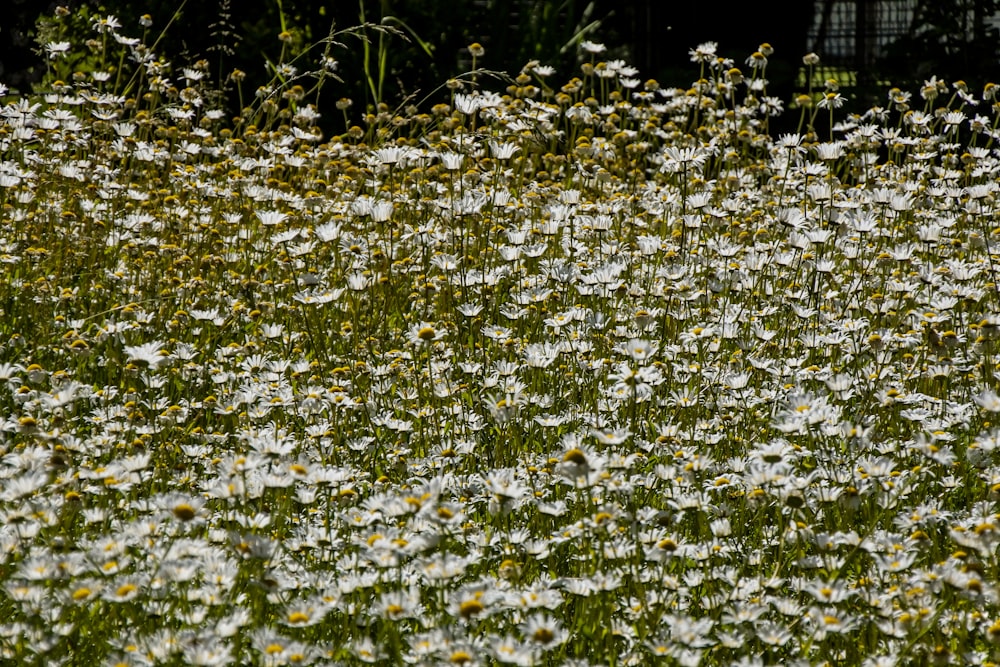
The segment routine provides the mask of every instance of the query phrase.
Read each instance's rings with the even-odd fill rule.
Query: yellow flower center
[[[480,613],[484,610],[483,604],[477,599],[473,599],[471,600],[467,600],[461,603],[459,610],[460,615],[464,618],[468,619]]]
[[[548,628],[543,627],[536,630],[532,636],[534,641],[544,644],[550,643],[554,638],[554,633]]]

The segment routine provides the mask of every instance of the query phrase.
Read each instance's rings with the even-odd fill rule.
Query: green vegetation
[[[685,89],[647,80],[592,41],[580,42],[580,74],[561,78],[537,61],[503,80],[477,69],[447,81],[427,111],[382,103],[334,136],[322,136],[312,92],[328,78],[338,39],[273,61],[267,86],[244,93],[245,109],[231,119],[203,61],[175,67],[107,15],[93,21],[90,47],[49,41],[53,81],[46,92],[7,100],[0,110],[0,595],[0,661],[21,665],[620,665],[988,665],[1000,661],[1000,513],[997,260],[1000,241],[996,85],[976,93],[931,79],[915,95],[893,89],[886,107],[842,116],[836,81],[798,99],[799,133],[771,137],[769,124],[784,104],[767,91],[768,45],[736,64],[705,43],[692,50],[698,82]],[[477,67],[490,54],[470,44]],[[380,68],[367,69],[377,95]]]

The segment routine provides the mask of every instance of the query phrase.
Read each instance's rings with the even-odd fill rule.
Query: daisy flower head
[[[398,590],[389,591],[381,595],[377,607],[385,618],[395,621],[406,618],[415,618],[419,616],[422,607],[419,592],[416,588],[412,587],[406,591]]]
[[[494,158],[500,160],[505,160],[511,158],[520,148],[518,145],[512,142],[504,142],[490,141],[489,144],[491,153]]]
[[[97,17],[92,19],[92,26],[94,30],[102,34],[107,33],[114,33],[122,25],[116,17],[112,15],[108,15],[104,17]]]
[[[749,56],[746,60],[746,64],[752,69],[762,69],[767,66],[768,61],[766,55],[760,51],[756,51]]]
[[[603,44],[594,42],[587,40],[585,40],[580,43],[580,49],[586,53],[597,54],[605,52],[608,48]]]
[[[564,450],[560,458],[561,463],[586,469],[590,468],[592,462],[596,459],[596,455],[589,447],[584,444],[578,436],[570,434],[563,437]]]
[[[508,393],[495,394],[486,395],[485,400],[487,409],[494,420],[501,424],[506,424],[515,418],[519,412],[520,404],[518,395]]]
[[[598,482],[606,467],[606,458],[602,456],[573,436],[567,436],[564,440],[564,449],[555,468],[555,473],[571,485],[577,487],[583,487],[590,486]]]
[[[592,429],[591,434],[599,444],[606,445],[616,445],[624,443],[632,434],[628,429],[622,429],[604,428],[602,429]]]
[[[141,362],[146,364],[151,370],[155,370],[168,361],[168,355],[163,348],[163,343],[155,341],[134,346],[125,346],[124,351],[130,363]]]
[[[159,500],[158,504],[163,510],[171,515],[177,520],[183,523],[192,522],[200,517],[206,501],[201,497],[175,493],[164,497]]]
[[[500,663],[526,667],[535,664],[533,653],[530,647],[522,643],[510,634],[504,637],[495,639],[492,643],[491,651],[495,659]]]
[[[718,46],[717,42],[710,41],[701,44],[689,51],[690,59],[692,62],[703,63],[712,62],[715,58]]]
[[[556,647],[566,641],[568,634],[557,619],[541,612],[530,617],[520,626],[522,633],[530,643],[542,651],[546,651]]]
[[[67,41],[53,41],[45,44],[44,49],[50,59],[54,59],[58,57],[61,57],[70,49],[71,43]]]
[[[420,322],[410,328],[407,337],[408,342],[414,345],[428,345],[442,338],[444,333],[429,322]]]
[[[987,412],[1000,412],[1000,397],[995,390],[986,389],[974,397],[974,402]]]
[[[623,347],[623,352],[636,362],[645,362],[651,359],[658,352],[658,345],[650,341],[636,338],[628,341]]]

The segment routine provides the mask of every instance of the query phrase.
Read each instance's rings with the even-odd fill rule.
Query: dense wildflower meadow
[[[586,41],[576,76],[534,62],[506,79],[479,69],[446,83],[426,110],[381,105],[352,126],[347,99],[326,114],[346,121],[341,135],[322,135],[309,86],[336,67],[328,51],[315,73],[302,63],[276,64],[274,84],[249,95],[238,117],[223,112],[204,63],[172,68],[110,17],[95,22],[91,49],[117,67],[78,73],[34,95],[6,97],[0,112],[0,662],[14,665],[946,665],[1000,662],[1000,441],[998,264],[1000,259],[998,90],[930,79],[920,91],[889,90],[883,106],[848,115],[833,81],[787,103],[767,95],[767,44],[746,60],[729,61],[707,43],[692,50],[692,86],[660,85]],[[799,121],[798,132],[771,132],[778,113]],[[71,46],[47,44],[53,67]]]

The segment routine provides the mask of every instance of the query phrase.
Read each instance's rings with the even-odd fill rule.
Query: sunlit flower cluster
[[[119,94],[101,71],[0,108],[0,255],[6,279],[0,287],[0,660],[9,664],[231,665],[608,665],[995,664],[1000,658],[998,579],[1000,460],[997,266],[1000,256],[998,110],[992,96],[931,80],[922,105],[895,89],[884,107],[835,119],[836,87],[798,101],[799,132],[773,137],[768,126],[782,103],[767,96],[767,44],[746,60],[746,73],[705,43],[690,53],[702,76],[688,89],[641,82],[626,63],[599,61],[604,45],[584,42],[582,74],[553,89],[552,70],[534,62],[497,93],[460,81],[430,113],[381,106],[338,136],[322,137],[318,112],[290,87],[267,91],[234,123],[226,119],[199,68],[174,71],[133,39],[111,41],[139,63],[145,94]],[[120,36],[121,24],[111,16],[94,23],[98,34]]]

